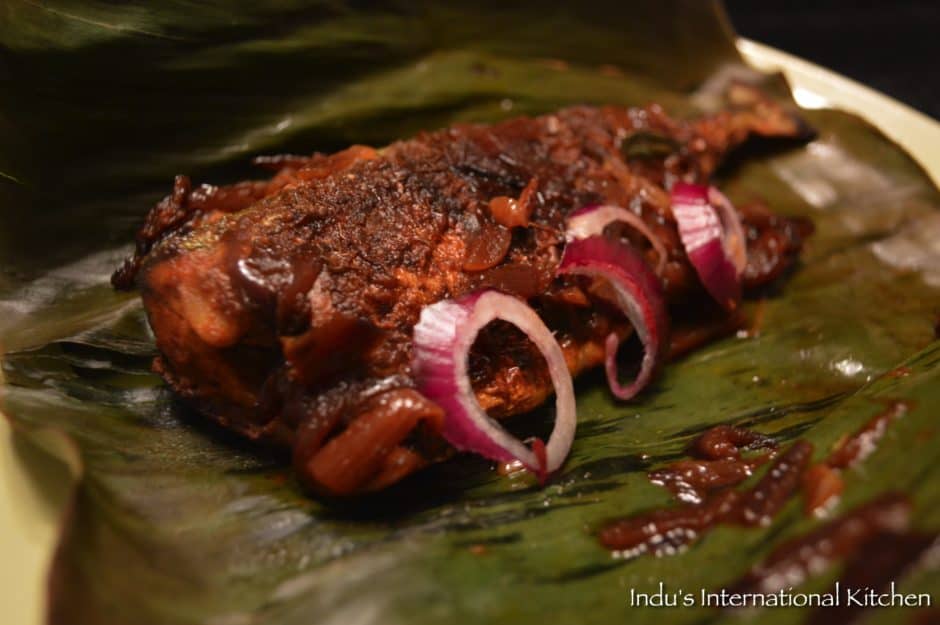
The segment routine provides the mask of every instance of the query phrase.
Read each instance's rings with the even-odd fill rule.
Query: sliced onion
[[[659,236],[653,233],[642,219],[634,213],[624,208],[613,205],[592,205],[581,208],[570,215],[567,221],[566,237],[568,241],[587,238],[593,236],[602,234],[606,226],[614,222],[622,222],[631,226],[647,238],[656,252],[658,259],[656,273],[662,273],[668,258],[667,248]]]
[[[632,398],[650,382],[664,352],[668,330],[668,319],[660,281],[639,253],[627,245],[599,236],[572,241],[567,244],[558,273],[590,276],[606,281],[612,289],[611,303],[617,306],[631,322],[644,347],[644,353],[639,373],[633,382],[623,387],[619,381],[616,357],[620,338],[613,332],[607,337],[605,345],[605,366],[608,383],[612,393],[617,397],[624,400]]]
[[[715,187],[708,187],[708,200],[718,212],[724,230],[723,243],[726,251],[735,267],[736,271],[739,276],[743,273],[747,263],[746,242],[743,227],[739,215],[730,200]]]
[[[519,461],[528,469],[543,477],[561,466],[569,451],[574,437],[576,422],[575,400],[572,381],[561,349],[551,332],[533,310],[521,300],[492,290],[485,290],[453,300],[444,300],[424,308],[418,324],[414,327],[414,346],[413,369],[419,390],[427,397],[441,406],[446,412],[442,433],[445,439],[457,449],[474,452],[499,462]],[[545,358],[556,395],[556,412],[554,428],[543,451],[539,440],[534,445],[535,451],[527,447],[487,414],[478,403],[468,375],[468,354],[480,330],[496,318],[517,326],[536,346]]]
[[[736,212],[730,202],[716,189],[703,186],[676,182],[671,191],[672,212],[677,222],[679,234],[687,255],[706,289],[718,303],[728,310],[734,310],[740,301],[741,295],[740,275],[746,264],[746,251],[742,227]]]

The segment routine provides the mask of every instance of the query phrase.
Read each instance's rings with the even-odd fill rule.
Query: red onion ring
[[[619,342],[618,336],[613,332],[607,337],[605,345],[605,369],[610,390],[617,398],[625,400],[633,397],[650,382],[667,346],[668,320],[661,284],[658,278],[640,254],[631,247],[600,236],[593,236],[585,239],[575,240],[567,244],[558,273],[589,276],[606,280],[613,289],[614,297],[612,301],[631,322],[644,347],[644,354],[639,372],[634,381],[624,388],[619,382],[616,358]]]
[[[570,241],[602,234],[607,225],[614,222],[622,222],[631,226],[647,238],[656,252],[658,259],[656,272],[661,274],[668,259],[668,253],[666,247],[661,238],[654,234],[640,217],[627,209],[613,205],[590,205],[582,208],[572,213],[567,219],[566,239]]]
[[[424,308],[418,324],[414,327],[414,354],[412,364],[418,388],[426,397],[440,405],[446,413],[441,435],[458,450],[474,452],[499,462],[519,461],[529,470],[536,473],[542,478],[562,465],[571,447],[576,428],[576,409],[572,380],[560,347],[551,332],[533,310],[521,300],[492,290],[484,290],[453,300],[444,300]],[[468,373],[468,354],[480,330],[494,319],[508,321],[523,331],[545,357],[556,395],[556,412],[554,428],[546,445],[536,453],[510,434],[496,421],[487,415],[477,401]]]
[[[672,212],[677,222],[679,234],[688,257],[705,288],[718,303],[728,310],[735,310],[741,298],[740,275],[746,264],[746,251],[742,227],[738,216],[730,202],[717,189],[680,182],[676,182],[671,189]]]
[[[726,251],[731,259],[739,276],[743,273],[747,263],[746,241],[740,217],[730,200],[715,187],[708,187],[708,198],[710,203],[718,212],[724,231],[723,243]]]

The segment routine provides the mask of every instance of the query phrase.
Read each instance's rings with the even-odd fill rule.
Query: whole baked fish
[[[669,190],[678,181],[706,184],[726,154],[752,136],[801,138],[808,132],[800,121],[747,86],[732,87],[726,111],[691,121],[674,121],[660,108],[576,107],[535,118],[520,117],[492,125],[459,125],[375,149],[358,145],[331,155],[266,157],[257,161],[276,172],[270,180],[194,188],[186,177],[177,177],[173,192],[151,211],[137,239],[137,251],[112,277],[116,288],[139,286],[160,354],[154,367],[183,399],[209,418],[248,437],[291,448],[298,477],[318,492],[343,495],[379,489],[454,451],[440,436],[441,408],[415,388],[413,330],[426,306],[483,289],[494,289],[526,301],[554,333],[572,376],[603,362],[607,336],[628,337],[632,324],[577,277],[557,274],[566,245],[566,219],[580,207],[615,204],[640,217],[667,253],[663,259],[647,238],[625,227],[613,233],[655,265],[673,323],[673,355],[740,325],[740,316],[713,304],[689,260],[671,209]],[[493,322],[481,332],[469,356],[469,371],[477,401],[493,418],[527,412],[542,403],[553,390],[545,361],[526,337],[509,323]],[[745,291],[778,278],[794,260],[808,231],[806,223],[776,216],[757,203],[737,208],[746,237],[746,263],[739,278]]]

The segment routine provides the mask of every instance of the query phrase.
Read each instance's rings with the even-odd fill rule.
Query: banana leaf
[[[107,282],[146,210],[183,171],[199,181],[225,182],[253,175],[246,163],[256,153],[330,151],[354,142],[379,144],[453,122],[546,112],[571,103],[641,104],[655,100],[679,116],[697,115],[723,77],[745,74],[720,4],[689,0],[575,3],[279,1],[123,3],[13,0],[0,7],[0,242],[0,335],[4,382],[1,408],[22,436],[57,430],[69,438],[82,466],[56,555],[50,584],[49,621],[56,624],[221,625],[340,623],[737,623],[738,615],[700,608],[631,608],[629,591],[716,589],[731,583],[778,543],[815,525],[793,501],[769,528],[720,528],[677,557],[616,559],[598,545],[594,532],[604,520],[666,504],[671,496],[645,478],[648,469],[678,458],[694,436],[718,422],[750,426],[785,441],[806,436],[821,455],[878,411],[884,398],[908,399],[913,407],[859,470],[849,471],[841,511],[890,489],[912,497],[915,527],[940,529],[940,450],[934,437],[940,396],[940,343],[936,336],[940,297],[940,194],[911,157],[859,118],[835,111],[803,111],[819,136],[808,144],[753,150],[721,170],[719,183],[736,202],[761,198],[783,214],[809,216],[818,228],[793,276],[746,306],[764,319],[758,333],[721,340],[668,367],[656,385],[636,403],[612,402],[599,374],[578,381],[579,432],[567,465],[544,489],[526,478],[506,478],[481,459],[461,456],[421,473],[381,495],[341,506],[308,498],[293,480],[284,460],[217,430],[180,406],[149,369],[154,344],[137,297],[113,292]],[[925,569],[901,579],[901,590],[940,592],[940,572]],[[551,411],[538,411],[514,423],[528,433],[545,434],[551,427]],[[760,622],[798,623],[807,616],[801,610],[777,609],[759,613]],[[908,615],[884,609],[872,621],[891,624]],[[780,77],[767,76],[765,87],[786,99]],[[839,573],[833,569],[808,583],[822,589]]]

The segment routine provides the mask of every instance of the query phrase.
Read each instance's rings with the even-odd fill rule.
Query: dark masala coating
[[[137,239],[137,251],[112,278],[118,289],[139,286],[160,353],[154,366],[180,396],[217,422],[244,435],[292,448],[297,475],[317,492],[342,495],[382,488],[452,451],[436,433],[444,414],[415,390],[410,368],[413,329],[424,306],[485,287],[525,298],[557,335],[572,375],[603,362],[605,337],[613,330],[626,337],[630,324],[574,277],[554,277],[564,246],[565,216],[583,205],[615,203],[636,212],[666,244],[669,257],[661,276],[669,303],[701,337],[711,335],[696,325],[697,311],[713,310],[680,244],[666,189],[674,180],[707,181],[724,155],[751,135],[797,137],[807,132],[800,122],[749,88],[740,86],[731,89],[729,110],[690,122],[674,121],[655,105],[643,108],[575,107],[537,118],[517,118],[494,125],[460,125],[376,149],[357,145],[336,154],[262,158],[258,163],[277,171],[272,180],[192,188],[187,178],[178,176],[173,193],[152,210]],[[470,371],[479,402],[494,417],[526,412],[542,403],[552,390],[546,366],[537,350],[512,326],[497,321],[484,329],[471,354]],[[755,206],[741,211],[748,238],[748,264],[742,278],[747,289],[776,279],[796,257],[807,226]],[[644,239],[622,233],[655,264],[655,253]],[[712,312],[707,324],[729,326]],[[642,149],[647,140],[656,144],[656,151]]]

